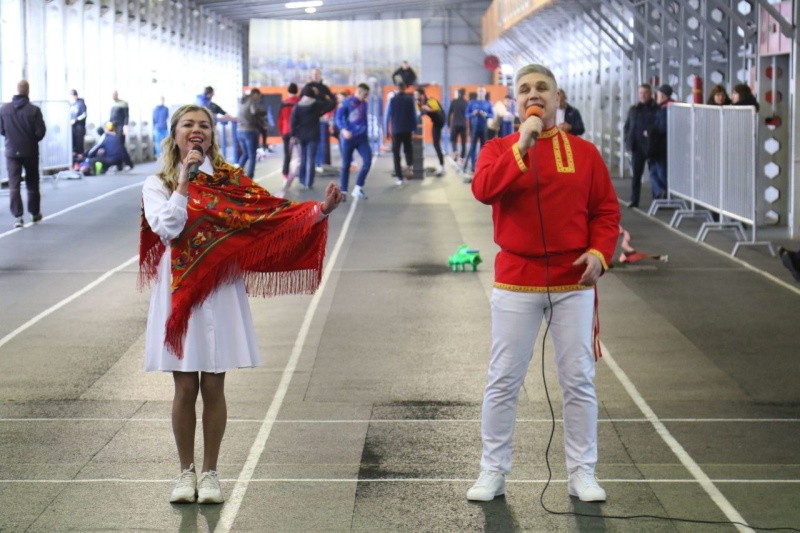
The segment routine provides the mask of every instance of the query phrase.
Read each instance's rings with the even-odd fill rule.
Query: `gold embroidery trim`
[[[548,288],[546,287],[513,285],[497,282],[493,283],[495,288],[514,292],[537,293],[544,293],[548,292]],[[578,290],[589,290],[595,288],[592,286],[586,286],[578,284],[571,285],[555,286],[549,288],[550,293],[562,292],[566,292]]]
[[[608,265],[603,254],[599,251],[595,249],[590,249],[586,252],[590,254],[591,254],[600,259],[604,271],[608,269]]]
[[[565,167],[562,157],[560,144],[557,139],[553,139],[553,147],[557,171],[560,173],[575,173],[575,168],[573,154],[566,133],[560,131],[564,146],[564,150],[566,154],[566,158],[567,162]]]
[[[554,136],[559,132],[558,128],[554,126],[554,127],[551,128],[547,130],[541,132],[538,138],[542,139],[549,138]]]
[[[521,155],[517,144],[515,143],[512,149],[515,159],[521,171],[524,173],[528,172],[529,168],[525,164],[523,159]]]

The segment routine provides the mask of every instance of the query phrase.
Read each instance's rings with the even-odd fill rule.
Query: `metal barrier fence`
[[[676,208],[670,225],[677,228],[684,218],[698,217],[705,219],[695,239],[703,242],[710,230],[735,230],[737,241],[731,254],[736,255],[741,245],[764,245],[775,255],[770,241],[757,241],[756,204],[756,168],[757,116],[751,106],[720,106],[674,103],[668,107],[667,141],[668,199],[654,201],[648,214],[654,215],[661,207]],[[751,226],[749,240],[743,225]],[[713,218],[711,212],[719,214],[717,222]]]
[[[44,138],[40,143],[40,171],[43,177],[52,177],[52,179],[65,178],[80,178],[81,174],[71,170],[72,164],[72,133],[70,113],[70,103],[66,101],[39,101],[33,103],[41,108],[47,130]]]

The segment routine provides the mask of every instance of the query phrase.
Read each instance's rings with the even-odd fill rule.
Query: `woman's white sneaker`
[[[601,502],[606,501],[606,492],[600,487],[594,474],[583,468],[578,468],[570,474],[568,482],[568,492],[570,496],[574,496],[585,502]]]
[[[216,503],[223,503],[224,499],[221,492],[217,471],[209,471],[202,473],[197,483],[198,491],[198,495],[197,502],[201,504]]]
[[[197,500],[196,487],[197,478],[194,469],[194,464],[191,464],[188,469],[184,470],[176,479],[176,484],[170,496],[170,503],[193,503]]]
[[[481,471],[479,477],[473,486],[467,492],[467,499],[471,501],[492,501],[496,496],[503,495],[505,491],[505,477],[503,473],[498,471]]]

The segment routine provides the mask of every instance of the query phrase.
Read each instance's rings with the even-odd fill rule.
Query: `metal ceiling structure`
[[[419,11],[440,10],[462,10],[477,9],[483,11],[490,5],[490,0],[476,1],[442,0],[323,0],[323,5],[316,8],[316,13],[308,14],[301,8],[289,9],[285,7],[286,0],[194,0],[197,5],[245,25],[252,18],[319,20],[362,18],[372,18],[379,19],[389,12],[392,18],[404,18],[403,13],[407,13],[411,17],[417,17]]]
[[[797,38],[797,2],[770,2],[766,0],[495,0],[483,20],[484,50],[517,67],[532,61],[551,66],[572,103],[584,113],[588,138],[596,144],[614,173],[622,176],[628,169],[621,133],[629,105],[635,103],[637,86],[643,82],[672,84],[676,100],[704,102],[709,89],[716,84],[724,84],[729,94],[736,83],[750,84],[761,105],[759,139],[758,210],[761,224],[794,227],[793,212],[800,212],[798,188],[790,186],[797,178],[797,149],[796,104]]]

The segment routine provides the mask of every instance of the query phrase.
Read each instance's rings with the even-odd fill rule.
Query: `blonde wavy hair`
[[[176,128],[181,118],[188,113],[199,111],[205,113],[212,126],[211,133],[211,146],[206,154],[212,162],[212,166],[216,169],[225,163],[224,159],[217,144],[214,119],[210,111],[206,108],[201,106],[191,104],[180,107],[171,117],[169,134],[162,143],[161,170],[156,174],[171,192],[177,189],[180,159],[180,150],[175,140]]]

